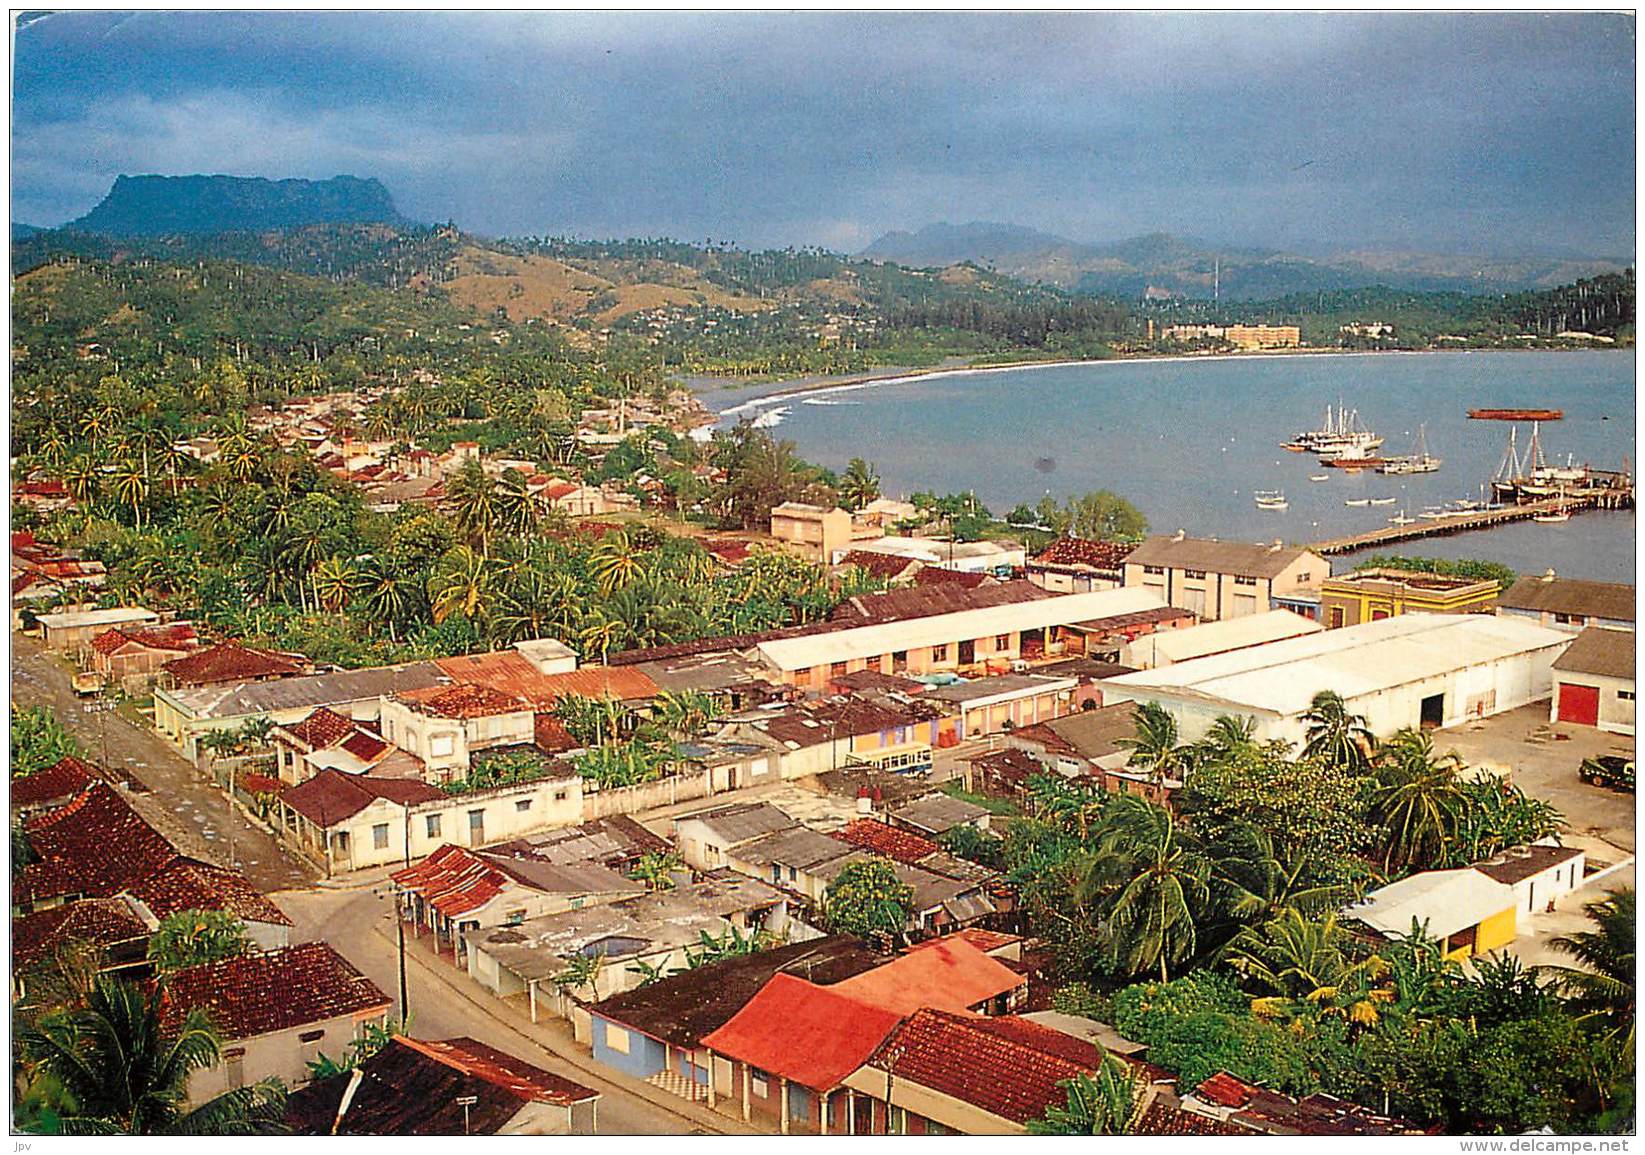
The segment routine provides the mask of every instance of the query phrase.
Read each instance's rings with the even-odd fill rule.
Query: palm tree
[[[495,480],[485,473],[478,459],[470,458],[452,478],[447,486],[448,502],[452,507],[457,528],[472,542],[478,541],[482,555],[488,552],[490,536],[497,526],[499,515],[498,489]]]
[[[436,624],[441,623],[454,614],[459,613],[474,621],[482,618],[491,607],[494,599],[494,586],[490,564],[485,556],[466,545],[458,545],[443,556],[428,580],[428,590],[433,617]]]
[[[362,580],[360,571],[352,560],[334,555],[317,563],[311,574],[311,582],[317,606],[332,613],[341,613]]]
[[[63,473],[63,481],[66,488],[77,504],[83,507],[87,505],[97,492],[100,480],[100,476],[97,466],[89,456],[80,453],[65,465]]]
[[[1157,703],[1138,703],[1133,712],[1134,738],[1118,739],[1115,744],[1131,751],[1130,765],[1149,771],[1157,783],[1169,778],[1181,781],[1188,766],[1187,751],[1178,745],[1178,732],[1174,715]]]
[[[1326,690],[1315,694],[1309,709],[1301,716],[1307,727],[1303,755],[1334,767],[1362,773],[1369,769],[1370,759],[1376,748],[1376,739],[1368,728],[1366,716],[1350,713],[1343,698],[1334,691]]]
[[[375,623],[387,626],[391,641],[398,643],[398,625],[406,616],[415,588],[394,567],[374,556],[365,558],[359,569],[358,586],[361,597],[361,605],[367,617]]]
[[[686,690],[682,691],[663,691],[656,700],[657,716],[664,726],[672,732],[689,737],[701,736],[719,713],[718,703],[708,695],[699,691]]]
[[[1373,1023],[1378,1016],[1375,1007],[1378,998],[1364,988],[1363,978],[1380,972],[1386,965],[1374,955],[1356,962],[1348,956],[1349,934],[1339,926],[1335,912],[1312,918],[1292,908],[1260,927],[1246,927],[1230,942],[1226,956],[1229,965],[1249,983],[1277,998],[1314,1007],[1330,1004],[1346,991],[1351,995],[1346,1017],[1363,1024]]]
[[[605,953],[592,954],[578,954],[569,959],[564,970],[553,976],[554,986],[564,994],[574,995],[579,990],[586,988],[592,993],[596,991],[599,978],[603,970],[606,959]]]
[[[1629,1056],[1633,1055],[1636,1029],[1636,930],[1634,889],[1629,887],[1610,892],[1605,899],[1585,904],[1584,911],[1597,928],[1551,939],[1552,946],[1581,963],[1578,967],[1552,966],[1543,969],[1554,976],[1575,1009],[1604,1028],[1604,1037],[1619,1044]]]
[[[584,626],[579,633],[579,640],[583,648],[585,658],[590,655],[597,654],[600,663],[604,663],[622,628],[622,623],[618,620],[606,618],[595,618]]]
[[[1094,1075],[1082,1074],[1058,1083],[1066,1093],[1066,1106],[1048,1106],[1042,1118],[1027,1122],[1028,1133],[1038,1135],[1125,1135],[1137,1133],[1148,1104],[1147,1081],[1140,1072],[1104,1052]]]
[[[497,526],[505,532],[521,536],[529,535],[535,528],[539,519],[540,511],[536,499],[526,491],[526,478],[517,470],[511,469],[504,474],[495,494]]]
[[[845,472],[842,476],[839,491],[842,500],[848,509],[854,511],[860,510],[880,496],[880,484],[878,475],[870,464],[859,457],[854,457],[850,461]]]
[[[1430,735],[1420,730],[1405,729],[1395,734],[1381,750],[1378,766],[1380,784],[1371,797],[1371,815],[1387,831],[1384,866],[1426,864],[1438,859],[1457,828],[1458,812],[1464,793],[1459,779],[1461,759],[1453,752],[1436,757]]]
[[[1098,851],[1081,864],[1074,894],[1079,902],[1096,899],[1113,937],[1117,960],[1131,975],[1158,968],[1162,982],[1169,980],[1168,965],[1191,957],[1197,949],[1196,921],[1208,905],[1210,861],[1180,838],[1171,812],[1133,794],[1116,797],[1104,811]]]
[[[615,531],[604,536],[589,555],[590,570],[603,594],[609,597],[614,591],[623,589],[643,576],[644,570],[626,531]]]
[[[162,1017],[162,988],[146,996],[136,987],[105,976],[97,980],[82,1008],[52,1013],[20,1032],[21,1047],[36,1082],[51,1080],[57,1085],[56,1129],[65,1134],[200,1135],[243,1135],[282,1133],[286,1092],[278,1080],[268,1080],[226,1092],[191,1109],[186,1108],[187,1082],[194,1072],[215,1067],[221,1059],[220,1040],[204,1010],[190,1010],[176,1027],[168,1030]]]
[[[137,462],[128,459],[120,463],[114,476],[114,488],[117,498],[121,503],[130,505],[133,511],[134,527],[140,529],[142,525],[142,507],[149,493],[149,480]]]
[[[1246,823],[1238,823],[1218,842],[1209,848],[1215,864],[1213,878],[1220,904],[1232,918],[1247,923],[1265,923],[1290,910],[1313,915],[1339,906],[1352,896],[1352,888],[1340,885],[1305,885],[1312,864],[1305,849],[1291,862],[1282,861],[1269,831]]]

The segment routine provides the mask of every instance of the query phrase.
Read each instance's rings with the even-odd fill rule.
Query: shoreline
[[[1151,363],[1191,363],[1317,358],[1426,356],[1510,352],[1518,353],[1604,351],[1612,350],[1539,350],[1506,348],[1494,349],[1331,350],[1311,349],[1241,353],[1136,355],[1102,358],[999,362],[966,366],[941,365],[927,368],[875,370],[834,380],[808,381],[803,377],[769,382],[771,391],[747,397],[724,409],[712,408],[712,392],[691,388],[692,395],[715,416],[717,425],[728,417],[753,413],[788,400],[952,376],[992,374],[1037,369]],[[725,382],[725,391],[759,386],[738,386],[730,378],[705,378]]]

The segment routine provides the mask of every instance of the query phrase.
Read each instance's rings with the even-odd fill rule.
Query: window
[[[749,1067],[749,1072],[752,1094],[759,1097],[764,1098],[769,1097],[769,1076],[763,1071]]]
[[[630,1054],[630,1038],[627,1030],[607,1022],[605,1026],[605,1038],[608,1049],[623,1054]]]
[[[995,647],[996,651],[1006,651],[1010,649],[1010,634],[1001,634],[996,636],[995,641]]]
[[[1163,567],[1150,565],[1144,565],[1143,570],[1146,575],[1163,575],[1165,571]]]
[[[559,802],[563,802],[567,800],[568,796],[568,792],[564,790],[555,791],[554,797],[554,801]]]
[[[523,909],[512,910],[506,913],[505,920],[505,925],[512,926],[517,926],[523,923],[527,912]]]
[[[1626,690],[1617,690],[1617,697],[1619,701],[1635,701],[1635,692]]]
[[[787,868],[788,880],[791,881],[796,881],[797,877],[797,871],[795,867],[790,866]]]
[[[380,850],[387,849],[389,842],[389,828],[387,823],[373,825],[372,829],[373,845],[374,849]]]
[[[585,903],[585,898],[581,896],[570,899],[570,909],[574,910],[581,909]]]
[[[435,757],[441,757],[450,756],[454,750],[454,738],[450,735],[438,735],[431,738],[430,743],[430,756]]]
[[[1206,576],[1206,572],[1201,570],[1184,569],[1184,577],[1191,580],[1203,580]]]
[[[1234,585],[1245,586],[1255,586],[1257,583],[1257,578],[1245,575],[1235,575],[1234,580]]]
[[[1298,574],[1296,579],[1299,584],[1305,584],[1309,582],[1311,578],[1311,571],[1303,571]]]
[[[932,647],[932,660],[935,662],[942,662],[947,660],[949,648],[947,644],[937,645]]]
[[[426,836],[430,839],[440,838],[441,834],[441,815],[437,814],[427,815],[425,819]]]
[[[1557,612],[1553,615],[1555,623],[1566,624],[1570,624],[1573,620],[1572,615]]]
[[[300,1033],[298,1037],[300,1042],[307,1044],[316,1042],[320,1040],[324,1037],[325,1033],[324,1029],[318,1029]]]
[[[523,799],[516,801],[515,806],[516,812],[526,812],[530,810],[532,806],[532,799]]]
[[[795,670],[794,675],[797,680],[802,680],[809,679],[812,671],[810,667],[803,667]]]
[[[469,831],[471,845],[477,845],[484,842],[484,809],[468,811]]]

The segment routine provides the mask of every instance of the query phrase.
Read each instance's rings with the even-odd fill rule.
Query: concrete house
[[[129,606],[98,610],[65,611],[37,615],[43,642],[48,649],[71,654],[77,653],[96,636],[112,628],[139,628],[155,626],[159,621],[159,614],[142,607]]]
[[[313,942],[277,950],[248,954],[175,972],[168,981],[163,1004],[163,1023],[174,1030],[190,1009],[206,1010],[224,1041],[220,1065],[195,1072],[188,1081],[188,1101],[196,1102],[273,1076],[294,1087],[309,1081],[308,1064],[324,1052],[336,1060],[369,1023],[382,1024],[392,1006],[390,998],[325,942]]]
[[[1586,627],[1571,645],[1553,664],[1555,683],[1549,721],[1596,727],[1603,731],[1632,736],[1635,732],[1635,632],[1611,628]]]
[[[1063,716],[1072,711],[1079,682],[1077,677],[1052,677],[1034,674],[1001,674],[933,688],[922,694],[924,700],[944,703],[958,714],[960,734],[967,739],[993,735]]]
[[[138,692],[153,681],[163,665],[192,651],[199,643],[193,625],[179,624],[160,628],[117,627],[94,636],[84,654],[86,667],[101,675],[106,684],[117,685],[129,693]]]
[[[853,536],[851,513],[839,508],[830,509],[798,502],[785,502],[771,509],[771,536],[793,546],[810,559],[823,564],[830,563],[837,551],[849,550]]]
[[[1026,580],[1049,591],[1074,593],[1116,588],[1124,585],[1124,561],[1134,548],[1127,544],[1066,537],[1056,541],[1025,563]]]
[[[383,738],[423,761],[428,781],[447,782],[466,778],[474,753],[491,747],[532,744],[535,732],[535,709],[522,698],[479,684],[459,684],[402,691],[382,698],[379,710]]]
[[[1590,626],[1601,626],[1625,630],[1635,629],[1636,595],[1632,585],[1561,578],[1551,569],[1540,576],[1521,578],[1497,599],[1498,615],[1532,619],[1541,625],[1574,633]]]
[[[1328,578],[1320,586],[1322,623],[1328,628],[1339,628],[1406,613],[1451,613],[1490,612],[1501,590],[1496,579],[1477,579],[1382,567],[1375,567]]]
[[[1414,923],[1423,927],[1428,936],[1440,941],[1445,956],[1460,960],[1489,953],[1510,944],[1515,937],[1517,900],[1513,887],[1473,867],[1420,872],[1369,893],[1363,901],[1342,910],[1344,920],[1361,924],[1373,938],[1388,939],[1408,936]]]
[[[1151,591],[1165,604],[1187,610],[1208,621],[1258,614],[1275,608],[1274,598],[1306,592],[1313,595],[1330,572],[1329,561],[1300,547],[1288,547],[1278,540],[1270,545],[1190,538],[1182,534],[1151,537],[1126,557],[1124,565],[1125,585]]]
[[[1526,917],[1552,910],[1557,899],[1579,888],[1583,883],[1586,864],[1586,852],[1578,848],[1545,843],[1514,847],[1485,861],[1472,864],[1473,869],[1512,889],[1518,913]]]

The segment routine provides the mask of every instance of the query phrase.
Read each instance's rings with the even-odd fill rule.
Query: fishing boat
[[[1320,474],[1318,475],[1311,475],[1309,479],[1312,482],[1325,482],[1329,480],[1329,474]]]
[[[1272,502],[1259,503],[1259,508],[1266,511],[1271,511],[1282,512],[1289,509],[1289,501],[1281,500]]]
[[[1401,475],[1437,472],[1443,460],[1429,453],[1427,445],[1424,425],[1419,426],[1417,452],[1410,455],[1390,457],[1381,468],[1382,474]]]
[[[1280,511],[1288,509],[1288,503],[1282,490],[1271,490],[1269,491],[1255,491],[1254,496],[1256,505],[1262,509]]]
[[[1371,500],[1367,498],[1361,498],[1359,499],[1346,499],[1344,502],[1345,506],[1352,507],[1365,507],[1371,504]]]
[[[1430,507],[1420,511],[1419,518],[1426,520],[1442,520],[1453,515],[1453,512],[1442,508]]]
[[[1544,421],[1562,420],[1564,411],[1557,409],[1505,408],[1477,408],[1466,411],[1470,419],[1519,421],[1523,420]]]
[[[1403,510],[1388,520],[1390,524],[1402,526],[1411,524],[1417,519],[1406,516]]]
[[[1557,523],[1568,521],[1570,517],[1570,513],[1566,505],[1565,494],[1561,490],[1554,509],[1538,513],[1532,517],[1532,521],[1540,523]]]
[[[1384,506],[1394,504],[1398,499],[1394,497],[1371,498],[1368,503],[1372,506]]]
[[[1383,439],[1366,428],[1359,418],[1357,411],[1340,405],[1334,408],[1328,405],[1324,425],[1321,429],[1300,433],[1291,440],[1282,444],[1283,448],[1295,452],[1313,452],[1318,454],[1341,453],[1367,454],[1379,447]]]

